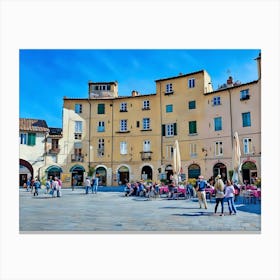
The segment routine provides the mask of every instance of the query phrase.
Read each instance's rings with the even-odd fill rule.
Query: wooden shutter
[[[177,124],[175,123],[173,124],[174,130],[174,135],[177,135]]]
[[[165,125],[163,123],[162,128],[162,136],[163,136],[167,135],[165,133]]]

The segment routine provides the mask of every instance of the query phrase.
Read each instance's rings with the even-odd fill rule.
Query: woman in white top
[[[230,215],[234,214],[235,215],[237,213],[236,208],[234,202],[234,191],[235,191],[233,186],[230,180],[228,180],[226,181],[225,196],[225,201],[227,201]]]

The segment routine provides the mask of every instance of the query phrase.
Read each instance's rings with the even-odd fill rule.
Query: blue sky
[[[243,83],[249,82],[257,79],[257,67],[255,59],[261,51],[257,49],[235,50],[152,50],[116,50],[50,50],[20,50],[19,59],[20,90],[19,94],[20,110],[19,114],[20,118],[33,118],[46,120],[49,127],[62,127],[62,109],[64,96],[71,97],[88,98],[88,81],[98,82],[105,81],[118,81],[119,96],[131,95],[132,89],[144,94],[155,93],[155,80],[175,76],[181,73],[185,74],[205,69],[210,75],[214,89],[225,82],[230,74],[234,81],[238,80]]]

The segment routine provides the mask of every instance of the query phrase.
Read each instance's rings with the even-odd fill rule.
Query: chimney
[[[131,93],[132,96],[134,97],[139,95],[140,94],[136,91],[134,89]]]
[[[228,80],[227,81],[227,85],[232,85],[233,83],[232,76],[229,76]]]

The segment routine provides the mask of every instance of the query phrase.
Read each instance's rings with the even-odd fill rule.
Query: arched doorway
[[[215,179],[217,175],[221,175],[221,179],[224,181],[228,180],[227,179],[227,170],[226,166],[222,163],[218,163],[214,165],[213,170],[213,175]]]
[[[141,178],[144,180],[152,180],[152,178],[153,172],[151,167],[146,165],[146,166],[143,167],[141,173]]]
[[[20,159],[19,164],[19,186],[23,186],[27,181],[28,178],[32,178],[33,176],[33,169],[32,165],[28,162],[22,159]]]
[[[103,167],[98,167],[95,172],[95,173],[99,175],[99,185],[106,186],[107,184],[107,172],[105,168]]]
[[[198,177],[201,173],[201,170],[199,165],[195,164],[191,164],[188,168],[188,178],[193,178],[198,179]]]
[[[78,165],[74,165],[70,170],[70,171],[72,174],[72,183],[71,181],[72,186],[82,186],[84,181],[84,174],[85,170],[83,166]]]
[[[47,168],[46,171],[47,178],[51,178],[49,177],[52,176],[52,178],[56,177],[60,178],[61,177],[60,174],[62,173],[62,169],[58,166],[51,166]]]
[[[171,183],[172,179],[171,179],[174,173],[173,174],[173,169],[172,165],[167,165],[165,169],[167,183]]]
[[[246,162],[242,164],[242,169],[241,167],[243,180],[244,183],[252,184],[254,183],[256,178],[257,178],[257,168],[255,163],[251,161],[246,161]]]
[[[127,184],[125,183],[129,182],[129,171],[128,167],[125,166],[121,166],[118,170],[118,178],[119,184]]]

